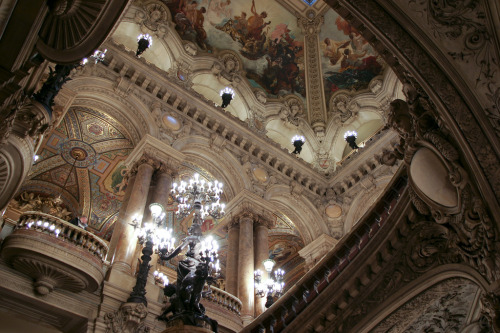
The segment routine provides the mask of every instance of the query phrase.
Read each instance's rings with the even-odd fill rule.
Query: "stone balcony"
[[[240,314],[242,303],[238,298],[227,292],[210,285],[211,293],[203,297],[201,302],[205,307],[207,315],[211,318],[216,320],[220,326],[235,332],[239,332],[243,327],[243,323],[241,319]]]
[[[33,211],[27,211],[21,215],[12,233],[4,240],[1,254],[4,260],[16,270],[33,278],[33,286],[38,294],[45,295],[57,288],[75,292],[79,292],[85,290],[91,292],[95,291],[103,281],[105,272],[105,259],[108,249],[107,243],[89,232],[51,215]]]

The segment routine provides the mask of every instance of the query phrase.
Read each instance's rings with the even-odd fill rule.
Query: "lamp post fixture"
[[[205,216],[209,215],[215,218],[221,218],[224,214],[224,204],[219,203],[223,185],[217,181],[207,182],[197,174],[187,182],[181,181],[180,184],[174,183],[171,193],[178,203],[177,219],[182,219],[189,215],[194,209],[194,214],[192,223],[188,230],[188,234],[175,249],[166,247],[159,249],[160,259],[166,261],[175,257],[186,247],[188,248],[185,258],[178,263],[177,270],[177,282],[164,287],[164,294],[170,298],[170,306],[165,309],[158,319],[167,322],[178,319],[187,325],[202,326],[210,325],[213,331],[217,331],[217,322],[206,316],[204,307],[200,304],[203,288],[206,283],[211,284],[215,281],[220,269],[219,262],[217,258],[218,245],[210,235],[202,240],[203,236],[201,226],[204,220]]]
[[[152,41],[153,43],[152,37],[148,34],[140,34],[138,37],[138,47],[136,52],[136,56],[138,57],[147,49],[152,46]]]
[[[359,148],[356,143],[357,133],[354,131],[346,131],[344,135],[344,139],[349,145],[353,150]]]
[[[254,277],[256,293],[258,296],[263,297],[268,296],[264,307],[269,308],[274,302],[274,297],[278,297],[278,298],[282,295],[285,283],[283,282],[285,272],[281,269],[274,270],[274,279],[272,273],[273,268],[275,264],[275,261],[271,259],[267,259],[262,262],[268,275],[268,279],[263,282],[262,279],[262,273],[259,269],[254,272]]]
[[[174,240],[171,236],[171,230],[160,228],[164,215],[164,210],[162,205],[157,203],[153,203],[149,206],[153,219],[153,223],[146,223],[141,229],[139,219],[134,219],[132,226],[139,230],[138,237],[138,242],[145,247],[142,250],[141,262],[135,285],[127,301],[131,303],[142,303],[147,306],[146,291],[145,289],[147,282],[148,275],[150,267],[149,263],[154,250],[153,249],[154,245],[167,249],[167,251],[173,249]]]
[[[296,154],[300,154],[302,147],[305,142],[305,140],[304,136],[295,135],[292,139],[291,141],[295,148],[295,150],[291,153]]]
[[[227,87],[220,91],[220,95],[222,98],[222,102],[221,106],[222,108],[226,108],[230,103],[232,99],[233,99],[235,94],[233,89],[229,87]]]

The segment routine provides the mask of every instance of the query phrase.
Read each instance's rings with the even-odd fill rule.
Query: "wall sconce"
[[[234,90],[231,88],[227,87],[220,91],[220,95],[222,98],[222,103],[221,107],[224,108],[225,108],[229,105],[231,101],[234,97]]]
[[[142,34],[138,36],[138,47],[136,52],[136,56],[138,57],[147,49],[152,46],[152,37],[148,34]]]
[[[355,141],[356,141],[357,135],[358,134],[354,131],[347,131],[344,135],[344,139],[349,145],[353,150],[359,148]]]
[[[305,140],[304,136],[295,135],[292,139],[291,141],[295,148],[293,152],[291,153],[296,154],[300,154],[302,147],[305,142]]]

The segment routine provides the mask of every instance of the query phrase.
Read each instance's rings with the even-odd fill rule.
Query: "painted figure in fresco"
[[[235,20],[236,24],[234,26],[235,29],[239,34],[244,35],[246,36],[248,32],[248,23],[247,16],[246,12],[242,12],[240,16],[235,16]]]
[[[122,192],[126,189],[127,185],[127,180],[125,176],[127,174],[127,170],[125,166],[121,166],[112,174],[111,187],[112,188],[114,193],[118,193]]]
[[[348,22],[339,17],[336,20],[337,29],[349,37],[348,41],[336,42],[329,38],[325,38],[324,43],[324,51],[323,55],[329,59],[329,63],[334,69],[325,71],[325,88],[327,96],[333,92],[341,89],[358,90],[367,88],[369,83],[373,78],[381,73],[383,69],[381,64],[377,60],[378,56],[373,50],[366,40],[362,37],[356,29],[350,26]],[[340,62],[340,68],[337,67]]]
[[[324,46],[324,56],[329,58],[330,59],[330,63],[332,66],[337,64],[337,63],[342,57],[342,50],[349,45],[350,41],[343,41],[337,42],[329,38],[325,38],[323,48]]]
[[[251,11],[253,15],[248,20],[248,35],[256,40],[260,40],[265,37],[263,30],[267,25],[271,24],[271,21],[265,22],[265,18],[267,18],[267,13],[264,11],[259,14],[257,13],[255,5],[255,0],[252,1]]]

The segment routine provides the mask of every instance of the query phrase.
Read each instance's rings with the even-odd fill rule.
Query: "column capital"
[[[148,134],[146,134],[129,156],[124,163],[127,167],[131,167],[138,162],[146,163],[150,163],[157,169],[163,168],[165,170],[178,170],[181,164],[185,159],[185,155],[173,148],[169,145],[159,140]]]
[[[227,204],[226,211],[229,212],[224,219],[228,227],[231,228],[231,225],[238,224],[241,219],[251,217],[254,223],[263,224],[271,227],[275,224],[276,218],[272,212],[276,209],[264,199],[245,189],[239,193]]]

